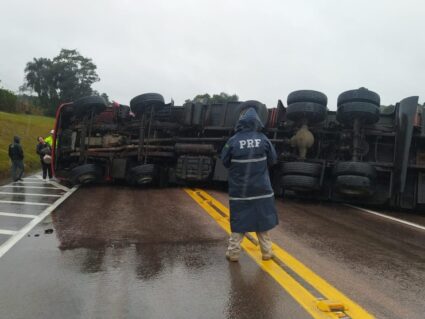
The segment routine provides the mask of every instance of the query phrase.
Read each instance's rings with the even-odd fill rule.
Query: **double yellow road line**
[[[258,241],[255,233],[249,233],[242,243],[242,247],[252,259],[295,299],[314,319],[327,319],[331,318],[348,319],[370,319],[375,317],[369,313],[357,304],[324,280],[278,245],[273,244],[274,258],[270,261],[263,261],[258,245]],[[227,233],[230,233],[229,209],[206,192],[200,189],[192,189],[186,188],[185,192],[201,206]]]

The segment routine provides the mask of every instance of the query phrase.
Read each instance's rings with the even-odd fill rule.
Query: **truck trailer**
[[[220,154],[225,143],[232,134],[241,115],[250,107],[255,108],[264,126],[264,132],[274,145],[279,156],[279,163],[269,169],[276,196],[286,196],[409,209],[425,209],[425,125],[424,106],[418,104],[418,96],[408,97],[393,105],[381,106],[379,94],[364,88],[344,92],[337,98],[337,111],[328,110],[328,100],[325,94],[311,90],[300,90],[288,94],[286,106],[279,100],[276,107],[270,108],[258,101],[230,102],[215,104],[196,101],[179,106],[165,102],[162,95],[155,93],[147,93],[132,98],[129,106],[117,103],[108,104],[100,96],[89,96],[59,106],[56,115],[52,167],[56,177],[73,184],[84,184],[102,181],[123,181],[132,185],[150,185],[163,186],[171,184],[187,185],[193,183],[204,185],[227,181],[227,171],[221,163]]]

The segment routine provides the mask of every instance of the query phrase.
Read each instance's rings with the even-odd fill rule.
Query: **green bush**
[[[16,108],[17,96],[12,92],[8,90],[0,88],[0,111],[11,112],[16,112]]]
[[[16,108],[16,113],[20,113],[36,115],[43,115],[44,113],[42,109],[39,105],[40,105],[39,99],[36,97],[23,94],[24,95],[18,95],[15,110]]]

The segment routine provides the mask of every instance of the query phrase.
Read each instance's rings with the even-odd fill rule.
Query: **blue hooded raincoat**
[[[274,195],[270,180],[268,169],[268,165],[273,165],[277,160],[276,152],[272,144],[264,134],[258,131],[264,128],[254,108],[250,108],[240,119],[236,128],[236,134],[229,139],[222,150],[221,158],[225,167],[229,168],[229,175],[228,179],[229,189],[230,219],[232,232],[242,233],[249,232],[263,232],[271,229],[278,224],[278,220],[274,202]]]

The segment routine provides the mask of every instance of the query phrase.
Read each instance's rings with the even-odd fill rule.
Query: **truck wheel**
[[[240,110],[239,112],[239,116],[236,120],[235,123],[236,125],[241,115],[243,114],[251,107],[255,109],[263,125],[266,126],[268,118],[268,111],[266,105],[258,101],[253,100],[249,100],[244,102],[239,105]]]
[[[144,185],[152,183],[154,179],[156,174],[156,170],[155,165],[151,164],[144,164],[131,168],[128,175],[128,180],[133,184],[140,185]]]
[[[369,196],[373,194],[373,190],[372,186],[371,181],[368,177],[352,175],[341,175],[336,178],[335,187],[338,192],[343,195],[353,197],[364,197]]]
[[[281,183],[285,191],[286,189],[300,192],[306,192],[319,189],[319,179],[315,177],[298,175],[286,175],[282,177]]]
[[[106,101],[101,97],[99,96],[87,96],[89,97],[84,97],[77,100],[73,102],[72,107],[73,112],[78,116],[82,116],[88,114],[93,110],[95,114],[96,114],[100,113],[106,109],[107,105]]]
[[[376,171],[375,167],[367,163],[359,162],[338,162],[335,166],[333,170],[333,175],[336,176],[350,175],[361,176],[369,178],[373,180],[376,178]]]
[[[307,119],[311,123],[319,123],[323,121],[326,117],[327,111],[327,107],[324,105],[312,102],[298,102],[290,104],[287,108],[286,113],[288,119],[292,121],[298,121],[303,119]]]
[[[338,96],[337,102],[337,106],[339,106],[346,103],[355,102],[365,102],[373,104],[379,107],[380,105],[380,96],[376,93],[367,89],[362,87],[358,89],[346,91],[342,93]]]
[[[142,114],[147,108],[151,106],[154,107],[160,107],[165,105],[165,104],[163,96],[157,93],[146,93],[135,97],[130,101],[130,105],[131,109],[136,116],[138,116]]]
[[[339,122],[348,125],[352,125],[355,119],[359,119],[364,123],[370,125],[376,123],[379,119],[380,114],[380,110],[378,106],[374,104],[367,102],[347,102],[340,105],[338,108],[336,117]]]
[[[301,175],[305,176],[318,177],[321,175],[322,169],[322,164],[318,163],[300,162],[287,162],[282,164],[281,168],[283,176],[284,175]]]
[[[78,166],[72,169],[70,173],[70,179],[72,183],[73,184],[87,184],[95,182],[101,179],[101,178],[103,174],[102,168],[95,164],[83,164],[85,165]]]
[[[327,96],[321,92],[316,91],[312,90],[299,90],[290,93],[287,98],[287,103],[288,105],[300,102],[310,102],[320,104],[326,106],[327,104]]]

